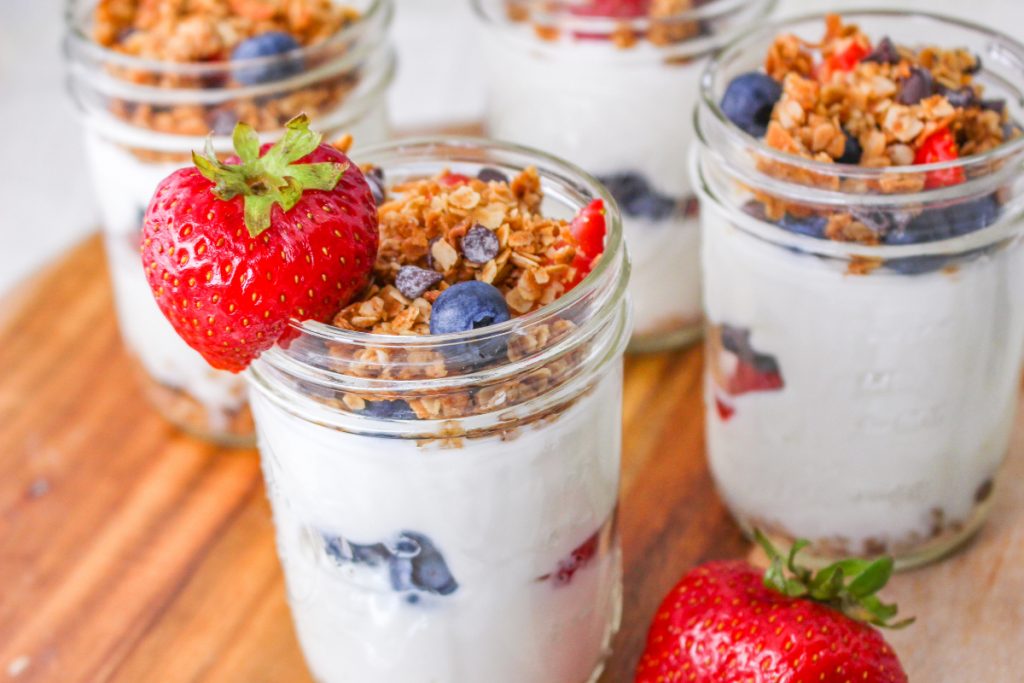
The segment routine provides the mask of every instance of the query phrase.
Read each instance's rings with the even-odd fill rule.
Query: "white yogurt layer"
[[[526,26],[521,30],[490,34],[486,47],[494,85],[488,91],[487,129],[493,137],[535,147],[568,160],[601,177],[628,171],[642,175],[659,193],[680,200],[694,194],[688,174],[687,152],[694,137],[692,117],[705,60],[666,65],[664,50],[643,41],[625,51],[606,41],[567,41],[552,43],[538,41]],[[677,214],[661,221],[624,216],[627,244],[634,266],[629,290],[635,310],[635,336],[639,338],[699,322],[701,315],[698,234],[696,223]]]
[[[880,269],[865,276],[847,275],[844,263],[798,254],[754,238],[731,225],[717,207],[706,201],[702,218],[705,301],[709,323],[749,328],[752,348],[776,358],[785,386],[780,390],[742,394],[730,401],[736,412],[724,421],[715,408],[715,388],[709,380],[706,394],[710,464],[719,487],[735,512],[744,520],[779,526],[792,537],[845,541],[853,552],[862,552],[874,540],[894,545],[927,541],[937,525],[968,521],[980,488],[993,478],[1007,450],[1020,376],[1024,313],[1017,304],[1024,281],[1024,253],[1018,245],[962,264],[954,271],[906,276]]]
[[[152,378],[161,384],[185,392],[203,406],[206,411],[209,431],[215,433],[228,429],[232,418],[246,403],[245,381],[237,375],[212,369],[203,358],[179,337],[157,306],[144,275],[139,252],[138,238],[142,216],[159,182],[184,164],[180,163],[156,163],[143,161],[105,135],[129,128],[123,125],[103,131],[87,130],[86,147],[92,180],[101,214],[121,331],[126,344]],[[386,112],[378,106],[364,122],[349,129],[360,143],[376,142],[386,137]],[[147,148],[147,132],[131,128],[131,144]],[[171,136],[150,134],[155,149],[164,149]],[[324,135],[329,140],[343,131]]]
[[[448,683],[476,681],[491,683],[585,683],[602,663],[617,625],[621,598],[620,553],[612,524],[619,489],[621,370],[611,370],[596,387],[555,419],[522,427],[515,438],[485,437],[466,440],[461,448],[445,449],[407,439],[389,439],[344,432],[310,421],[285,410],[260,391],[252,392],[252,403],[282,561],[299,638],[314,677],[323,683]],[[337,562],[325,549],[324,536],[337,536],[362,545],[386,543],[405,531],[427,536],[442,556],[458,588],[446,595],[393,591],[386,569]],[[549,577],[571,553],[603,527],[609,542],[563,584]]]

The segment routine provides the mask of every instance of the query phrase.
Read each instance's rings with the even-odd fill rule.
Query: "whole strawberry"
[[[648,635],[647,646],[638,667],[636,683],[694,682],[699,683],[793,683],[867,681],[872,683],[907,682],[907,677],[897,658],[874,625],[896,627],[908,625],[912,620],[891,624],[897,608],[881,603],[873,594],[885,584],[892,572],[892,560],[885,558],[875,561],[849,560],[829,566],[816,574],[796,565],[794,557],[804,543],[795,544],[785,567],[781,557],[760,534],[759,539],[773,562],[767,573],[741,561],[712,562],[692,570],[669,594],[660,607]]]
[[[261,148],[255,132],[243,123],[236,127],[233,140],[238,157],[223,164],[208,146],[205,156],[193,153],[194,167],[178,170],[159,184],[145,215],[142,236],[142,262],[158,305],[181,337],[214,367],[238,373],[262,352],[290,336],[290,319],[325,321],[368,285],[378,246],[377,210],[370,188],[361,172],[338,150],[320,143],[321,136],[309,130],[307,117],[300,116],[290,122],[280,142]]]

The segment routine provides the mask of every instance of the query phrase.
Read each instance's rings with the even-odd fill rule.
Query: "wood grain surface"
[[[2,301],[0,323],[0,681],[74,683],[309,683],[293,634],[256,452],[219,450],[177,433],[149,409],[133,379],[117,333],[110,288],[98,238],[91,238]],[[745,556],[750,550],[717,498],[705,464],[700,393],[701,350],[632,358],[627,363],[621,521],[625,560],[625,611],[623,625],[603,683],[628,683],[651,617],[661,597],[682,572],[703,559]],[[968,550],[941,564],[899,576],[886,595],[920,619],[914,627],[890,636],[915,682],[1018,682],[1024,680],[1024,429],[1018,430],[997,495],[993,518]]]

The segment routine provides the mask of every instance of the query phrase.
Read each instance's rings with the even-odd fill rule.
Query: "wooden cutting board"
[[[72,683],[309,683],[292,630],[256,453],[249,450],[219,450],[179,434],[149,409],[135,383],[117,334],[110,288],[98,237],[84,242],[1,302],[0,311],[0,681]],[[705,464],[700,392],[701,350],[632,358],[627,361],[621,519],[625,559],[625,615],[604,683],[629,683],[651,617],[661,597],[683,572],[701,560],[745,556],[750,550],[717,498]],[[899,576],[886,595],[920,620],[914,627],[890,636],[915,682],[1019,682],[1024,680],[1024,430],[1018,430],[997,496],[993,518],[968,550],[941,564]]]

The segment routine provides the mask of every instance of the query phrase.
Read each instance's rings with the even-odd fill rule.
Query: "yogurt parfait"
[[[793,20],[752,33],[717,56],[704,77],[693,171],[702,201],[704,283],[708,318],[706,392],[709,459],[718,487],[743,527],[764,529],[783,543],[806,537],[817,556],[893,554],[901,567],[924,562],[950,551],[977,530],[989,508],[1016,411],[1024,334],[1024,260],[1021,198],[1024,139],[1018,126],[1024,81],[1024,47],[994,32],[931,15],[874,12]]]
[[[321,145],[309,155],[302,121],[292,123],[286,141],[257,157],[258,146],[239,134],[241,166],[198,159],[200,168],[180,171],[161,184],[146,215],[143,255],[145,271],[162,310],[185,340],[219,368],[246,370],[268,492],[296,630],[313,677],[324,683],[431,683],[445,681],[560,683],[596,681],[619,623],[621,592],[620,552],[616,526],[621,440],[622,355],[631,329],[625,291],[629,270],[614,204],[597,181],[556,159],[526,149],[467,139],[407,142],[360,152],[362,173],[339,152]],[[269,210],[259,187],[280,187]],[[197,304],[210,318],[190,316]]]
[[[218,152],[230,152],[230,136],[235,123],[244,121],[272,137],[297,113],[305,111],[331,136],[349,132],[365,143],[380,140],[387,135],[384,95],[392,77],[393,59],[385,37],[391,14],[390,0],[298,0],[181,2],[177,0],[75,0],[68,5],[65,47],[71,94],[81,112],[92,182],[98,202],[122,336],[138,365],[145,390],[155,407],[174,423],[195,434],[231,444],[251,442],[253,431],[243,379],[213,370],[178,338],[155,306],[138,262],[139,232],[144,211],[159,181],[187,161],[209,133]]]
[[[486,129],[494,137],[542,148],[577,163],[598,177],[613,194],[623,214],[626,237],[634,267],[630,294],[636,318],[632,350],[654,350],[693,342],[703,329],[700,287],[698,203],[688,175],[686,153],[694,139],[692,116],[707,55],[737,32],[761,21],[775,4],[770,0],[575,0],[554,2],[527,0],[474,0],[475,11],[486,31],[483,47],[489,66]]]

